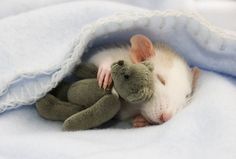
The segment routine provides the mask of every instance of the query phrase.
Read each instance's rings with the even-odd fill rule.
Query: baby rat
[[[143,35],[133,35],[130,40],[131,46],[115,47],[99,51],[88,60],[89,62],[93,63],[98,66],[99,70],[97,76],[100,87],[107,88],[111,83],[110,67],[112,63],[118,60],[129,60],[135,63],[140,62],[145,60],[150,61],[154,64],[154,82],[155,92],[151,100],[141,105],[122,105],[122,108],[119,114],[119,118],[123,120],[129,118],[136,116],[133,121],[133,127],[142,127],[150,124],[160,124],[168,120],[180,110],[183,109],[190,100],[195,88],[198,77],[200,72],[198,68],[191,69],[187,64],[185,60],[179,56],[176,52],[166,45],[161,43],[157,43],[153,44],[150,39]]]

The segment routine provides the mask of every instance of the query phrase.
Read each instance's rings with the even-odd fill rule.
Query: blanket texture
[[[164,159],[173,158],[236,158],[236,83],[235,79],[236,73],[236,34],[228,34],[210,24],[196,14],[171,11],[164,12],[147,10],[111,2],[79,1],[50,6],[8,17],[0,20],[0,71],[2,76],[0,80],[0,111],[5,113],[0,114],[0,125],[2,130],[0,134],[0,158],[76,158],[80,157],[87,158],[148,158],[155,157]],[[4,111],[33,103],[57,85],[62,79],[68,75],[75,65],[81,61],[81,57],[88,56],[92,48],[119,42],[127,42],[134,33],[141,33],[146,35],[154,41],[163,41],[167,43],[183,56],[189,64],[205,69],[200,78],[199,84],[192,102],[182,111],[166,124],[138,129],[122,129],[126,123],[119,123],[110,129],[73,132],[61,132],[61,123],[43,120],[37,114],[34,107],[25,107],[5,112]]]

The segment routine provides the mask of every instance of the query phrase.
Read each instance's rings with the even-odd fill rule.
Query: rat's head
[[[153,83],[153,72],[152,74],[153,69],[153,65],[149,62],[145,62],[136,64],[132,64],[122,60],[120,60],[112,65],[111,70],[112,77],[115,89],[118,93],[124,100],[129,102],[131,103],[135,103],[144,102],[148,100],[152,97],[154,88]]]
[[[153,72],[155,77],[154,80],[154,93],[151,99],[144,104],[141,109],[142,115],[149,121],[154,124],[159,124],[164,122],[168,120],[176,114],[176,113],[184,108],[190,100],[194,90],[199,74],[199,69],[195,68],[191,69],[184,60],[173,56],[175,59],[172,65],[169,69],[162,69],[162,66],[160,66],[160,63],[166,63],[159,61],[169,60],[166,62],[170,63],[170,56],[168,59],[162,58],[158,58],[161,56],[156,56],[158,53],[154,47],[151,41],[146,37],[142,35],[136,35],[131,38],[131,57],[134,63],[142,62],[144,60],[152,61],[154,65],[154,70]],[[154,64],[158,63],[159,65]]]
[[[154,85],[155,89],[152,99],[145,103],[142,107],[141,112],[144,117],[149,121],[154,124],[160,124],[165,122],[172,118],[172,117],[186,106],[191,100],[191,98],[193,94],[196,82],[197,79],[199,75],[199,70],[196,68],[191,69],[186,65],[185,67],[183,63],[179,63],[180,66],[177,66],[171,69],[167,76],[162,77],[157,73],[155,71],[155,73],[157,77],[154,81]]]

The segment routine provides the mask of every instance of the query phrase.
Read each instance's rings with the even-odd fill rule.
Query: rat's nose
[[[123,60],[119,60],[117,64],[121,66],[125,65],[124,64],[124,61]]]
[[[169,120],[172,116],[170,113],[162,113],[159,119],[161,120],[159,121],[165,122]]]

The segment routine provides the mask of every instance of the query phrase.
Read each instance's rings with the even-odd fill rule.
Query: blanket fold
[[[41,9],[16,16],[6,18],[0,21],[0,56],[3,61],[1,64],[0,71],[5,76],[1,78],[0,87],[0,111],[17,107],[21,105],[26,105],[32,103],[56,86],[59,81],[63,79],[80,60],[81,55],[92,45],[105,45],[110,42],[124,41],[128,41],[131,35],[137,33],[142,33],[147,35],[154,41],[163,41],[167,43],[179,52],[190,64],[199,66],[199,67],[235,76],[236,74],[236,57],[235,53],[236,47],[236,38],[232,35],[228,35],[208,23],[197,15],[172,11],[165,12],[153,11],[149,11],[124,5],[119,6],[109,2],[105,5],[91,2],[74,2]]]

